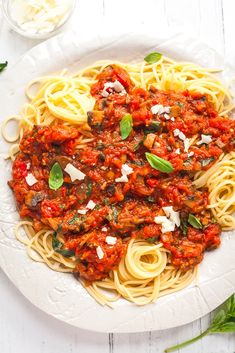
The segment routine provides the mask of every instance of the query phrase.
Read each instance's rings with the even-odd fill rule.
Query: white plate
[[[137,332],[170,328],[188,323],[208,313],[220,304],[235,291],[235,234],[227,233],[222,235],[222,244],[219,249],[206,254],[205,258],[200,267],[200,273],[198,286],[191,286],[177,293],[161,298],[155,303],[142,307],[138,307],[131,303],[120,299],[114,310],[101,306],[95,302],[72,275],[54,272],[43,264],[33,262],[27,255],[24,246],[15,240],[13,229],[19,218],[16,209],[12,193],[7,184],[11,171],[11,163],[3,160],[3,156],[7,152],[8,146],[5,142],[0,141],[0,163],[1,167],[0,190],[0,266],[25,297],[38,307],[49,314],[63,321],[80,328],[103,332]],[[78,34],[71,32],[51,39],[30,50],[13,68],[8,70],[1,76],[0,95],[1,119],[11,114],[16,114],[25,101],[24,90],[27,83],[32,79],[38,76],[53,73],[65,67],[75,70],[88,65],[99,59],[115,59],[127,61],[140,60],[148,53],[156,50],[178,60],[193,61],[206,66],[223,67],[223,61],[212,49],[199,42],[180,35],[169,38],[159,38],[154,35],[142,35],[153,31],[130,33],[108,37],[103,33],[96,33],[93,38],[83,35],[81,39]],[[223,75],[225,79],[234,74],[227,67]]]

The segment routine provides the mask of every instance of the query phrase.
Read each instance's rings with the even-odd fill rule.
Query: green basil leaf
[[[120,124],[120,129],[122,140],[125,140],[130,134],[132,130],[133,123],[132,116],[129,114],[127,114],[121,119]]]
[[[201,223],[200,220],[197,219],[193,214],[189,214],[188,221],[189,224],[193,226],[193,227],[197,229],[201,229],[203,228]]]
[[[181,219],[181,223],[180,227],[183,233],[183,235],[185,235],[186,236],[188,232],[188,225],[186,221],[182,220]]]
[[[49,175],[49,185],[50,189],[55,190],[59,189],[63,184],[64,180],[63,177],[63,173],[61,168],[58,162],[56,162],[52,167],[52,168]]]
[[[155,52],[148,54],[144,59],[148,64],[152,64],[157,62],[162,58],[162,54],[157,52]]]
[[[211,331],[209,332],[218,333],[235,332],[235,322],[231,321],[230,322],[226,322],[223,324],[217,327],[213,327],[209,330]]]
[[[162,172],[166,173],[170,173],[174,171],[174,169],[171,163],[170,162],[163,159],[151,153],[147,152],[145,154],[147,160],[152,167],[153,168]]]
[[[7,67],[8,63],[7,61],[4,63],[0,63],[0,73],[2,71]]]
[[[235,294],[234,294],[227,300],[226,305],[226,307],[228,314],[233,316],[235,319]]]
[[[215,158],[214,157],[210,157],[210,158],[201,159],[200,162],[203,168],[204,167],[208,165],[213,161],[214,161]]]
[[[226,320],[226,315],[224,310],[219,310],[221,311],[217,312],[213,319],[211,326],[212,328],[215,327],[216,327],[222,323],[224,323]]]

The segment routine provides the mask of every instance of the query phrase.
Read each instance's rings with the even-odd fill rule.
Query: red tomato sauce
[[[185,271],[195,266],[202,261],[205,251],[219,246],[221,229],[208,209],[208,193],[207,189],[197,190],[192,183],[195,172],[208,169],[216,162],[222,153],[234,150],[234,134],[235,122],[225,117],[220,117],[206,95],[198,93],[162,91],[151,86],[148,91],[134,86],[127,72],[115,64],[104,69],[91,89],[91,93],[96,99],[94,110],[88,113],[88,121],[93,139],[83,151],[77,148],[80,133],[77,128],[60,124],[46,127],[36,126],[30,131],[26,131],[20,143],[20,151],[13,164],[12,180],[8,182],[14,193],[21,217],[32,217],[36,231],[46,226],[64,234],[63,250],[72,250],[76,257],[76,273],[87,281],[99,280],[107,277],[110,270],[115,269],[125,254],[129,239],[135,237],[143,238],[151,243],[161,241],[171,253],[171,261],[174,266]],[[181,226],[170,232],[162,233],[160,224],[155,224],[154,217],[165,215],[161,207],[165,206],[172,206],[174,210],[180,214]],[[144,156],[147,151],[170,162],[174,170],[170,173],[164,173],[151,167]],[[184,141],[174,134],[176,129],[183,133],[187,139],[197,135],[199,140],[202,134],[211,136],[211,142],[207,144],[193,144],[190,148],[191,155],[185,151]],[[50,189],[48,181],[51,168],[57,161],[63,172],[64,181],[62,186],[56,190]],[[133,121],[132,131],[126,139],[122,139],[120,129],[120,121],[127,114],[131,114]],[[85,179],[72,181],[64,169],[69,163],[85,174]],[[120,82],[124,90],[121,94],[111,89],[104,98],[103,93],[105,82]],[[114,180],[121,177],[122,164],[127,164],[133,171],[128,177],[127,182],[118,182]],[[153,114],[151,108],[160,104],[165,107],[170,107],[170,119],[162,114]],[[201,224],[201,228],[197,229],[188,223],[189,214],[194,215]],[[83,214],[79,213],[91,199],[96,204],[95,208]],[[32,186],[27,185],[26,177],[30,172],[38,181]],[[106,236],[116,237],[116,244],[107,244]],[[97,247],[102,249],[103,256],[98,257]]]

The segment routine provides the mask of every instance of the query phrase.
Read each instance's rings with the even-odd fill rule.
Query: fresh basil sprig
[[[188,219],[188,223],[193,226],[193,227],[197,229],[201,229],[203,228],[201,223],[199,219],[196,218],[193,214],[189,214]]]
[[[132,130],[133,123],[132,116],[129,114],[127,114],[121,119],[120,124],[120,129],[122,140],[125,140],[130,134]]]
[[[4,63],[0,63],[0,73],[2,71],[7,67],[8,63],[7,61]]]
[[[147,152],[146,151],[145,155],[148,162],[152,167],[153,168],[162,172],[166,173],[170,173],[174,171],[174,169],[171,163],[170,162],[163,159],[159,157],[154,154]]]
[[[52,167],[49,176],[49,185],[50,189],[55,190],[59,189],[63,184],[64,180],[63,177],[63,173],[61,168],[58,162],[56,162]]]
[[[161,59],[162,55],[162,54],[157,52],[153,52],[149,54],[143,59],[149,64],[152,64],[157,62]]]
[[[233,294],[224,304],[214,317],[208,329],[196,337],[177,345],[171,347],[166,349],[165,352],[168,353],[180,349],[193,343],[205,336],[212,333],[224,333],[235,332],[235,294]]]

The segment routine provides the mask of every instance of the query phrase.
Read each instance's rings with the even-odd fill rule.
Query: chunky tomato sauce
[[[206,95],[198,93],[163,91],[151,87],[148,91],[134,86],[127,72],[114,64],[105,68],[91,89],[91,93],[96,99],[94,110],[88,113],[88,121],[93,139],[83,151],[77,148],[80,133],[76,127],[70,127],[60,124],[46,127],[36,126],[30,131],[26,131],[20,143],[20,152],[13,163],[13,176],[9,184],[14,192],[21,217],[32,217],[36,231],[46,226],[63,233],[65,241],[61,249],[71,251],[76,255],[76,265],[75,272],[87,281],[99,280],[107,277],[109,271],[117,267],[126,250],[130,238],[139,237],[153,243],[161,241],[171,253],[171,261],[174,266],[185,271],[201,262],[205,251],[219,246],[221,229],[207,208],[208,200],[208,190],[196,190],[192,183],[195,172],[210,168],[223,152],[234,150],[234,121],[220,117],[208,100]],[[181,223],[174,231],[162,232],[162,225],[155,222],[155,216],[165,216],[162,207],[171,206],[175,212],[179,212]],[[145,152],[149,152],[171,163],[174,170],[170,173],[165,173],[153,168],[146,159]],[[61,166],[64,179],[63,185],[56,190],[50,189],[48,180],[51,169],[56,162]],[[199,141],[202,134],[211,136],[211,143],[194,143],[186,152],[184,142],[175,132],[177,128],[187,139],[197,135]],[[133,123],[132,129],[127,139],[122,139],[120,129],[120,121],[127,114],[131,114]],[[84,179],[72,181],[70,175],[64,170],[69,163],[86,175]],[[104,98],[104,84],[117,81],[123,86],[122,94],[108,87]],[[121,177],[121,171],[124,164],[133,169],[124,183],[114,180]],[[170,108],[170,114],[154,114],[151,109],[155,104]],[[30,172],[38,181],[29,187],[26,178]],[[188,223],[189,215],[193,215],[199,223],[200,227]],[[116,238],[115,244],[107,244],[107,235]],[[95,204],[95,208],[86,210],[87,204],[92,200]],[[80,213],[85,209],[85,214]]]

